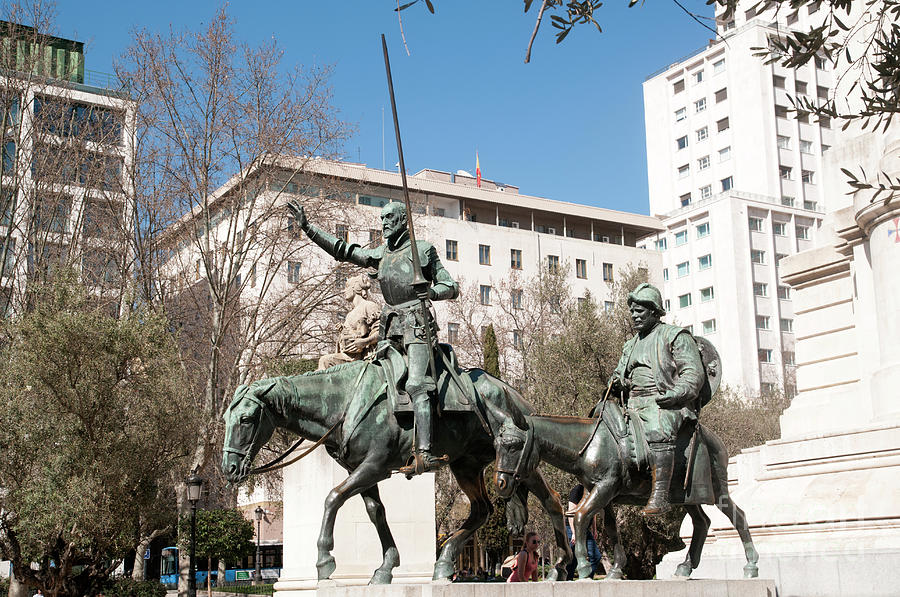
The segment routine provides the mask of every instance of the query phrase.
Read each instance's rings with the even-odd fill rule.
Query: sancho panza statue
[[[378,339],[378,325],[381,310],[378,304],[369,298],[370,280],[366,274],[359,274],[348,279],[342,297],[353,306],[346,316],[338,336],[338,352],[322,355],[318,363],[318,369],[325,369],[337,364],[349,362],[365,358],[372,352]]]
[[[415,464],[401,471],[407,474],[418,474],[436,469],[441,461],[431,453],[432,423],[431,395],[437,387],[429,369],[430,353],[435,348],[426,344],[425,324],[432,326],[432,339],[436,338],[437,327],[433,317],[423,317],[422,300],[443,300],[456,298],[459,292],[458,285],[444,268],[433,245],[425,241],[417,241],[422,273],[428,285],[414,289],[412,282],[414,278],[406,209],[403,203],[393,202],[383,206],[381,215],[382,227],[385,244],[373,249],[363,249],[358,245],[345,242],[309,223],[303,207],[295,201],[288,204],[299,225],[313,242],[339,261],[352,263],[360,267],[377,269],[376,276],[385,301],[379,327],[379,342],[389,341],[405,352],[408,362],[408,370],[405,388],[414,406],[414,416],[416,431]]]
[[[643,425],[652,457],[652,493],[643,513],[658,514],[669,510],[669,489],[673,473],[675,442],[681,425],[687,420],[696,420],[700,406],[698,397],[706,379],[699,349],[692,335],[682,327],[661,323],[660,318],[665,314],[659,289],[644,282],[628,295],[627,303],[637,333],[624,344],[622,355],[610,381],[613,390],[619,391],[628,402],[628,407],[637,413]]]

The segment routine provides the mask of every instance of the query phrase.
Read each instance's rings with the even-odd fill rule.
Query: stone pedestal
[[[745,510],[760,557],[760,575],[774,577],[780,596],[897,595],[900,581],[900,465],[900,247],[900,201],[872,200],[872,193],[857,193],[853,205],[829,214],[819,236],[819,247],[782,260],[780,270],[781,279],[792,286],[794,300],[798,394],[781,418],[782,438],[742,452],[729,462],[729,484],[734,501]],[[710,508],[705,508],[714,523],[696,577],[738,578],[745,560],[739,539],[724,516]],[[892,141],[891,134],[856,145],[865,153],[854,157],[860,163],[872,162],[869,150],[885,151],[882,169],[893,177],[900,174],[900,138]],[[657,570],[659,577],[668,577],[685,557],[683,552],[666,556]],[[682,528],[682,536],[690,537],[689,519]]]
[[[284,558],[282,574],[275,588],[278,597],[298,595],[313,596],[317,585],[317,540],[320,530],[325,498],[330,490],[347,477],[347,473],[330,458],[324,448],[319,448],[303,460],[285,469],[283,481],[284,527]],[[408,481],[400,474],[378,484],[391,530],[399,549],[401,565],[394,570],[394,583],[429,582],[432,576],[435,556],[434,474],[425,474]],[[338,512],[334,535],[335,546],[332,552],[336,560],[337,569],[332,578],[344,585],[365,585],[382,561],[382,552],[376,531],[367,514],[361,497],[353,496]]]

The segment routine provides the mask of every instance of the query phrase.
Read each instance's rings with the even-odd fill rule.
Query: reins
[[[290,461],[279,464],[279,462],[285,458],[298,447],[304,440],[304,438],[300,438],[286,451],[272,461],[264,465],[250,470],[248,474],[256,474],[274,471],[290,465],[302,459],[324,443],[331,434],[343,421],[344,417],[342,416],[324,435],[311,446],[302,453]]]

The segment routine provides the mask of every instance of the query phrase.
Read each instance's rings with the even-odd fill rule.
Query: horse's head
[[[254,384],[241,386],[236,390],[234,399],[224,415],[226,426],[221,469],[226,479],[230,482],[236,483],[245,479],[249,473],[251,463],[259,450],[270,438],[275,428],[274,414],[262,398],[273,385],[267,388]]]
[[[502,498],[507,499],[512,495],[520,481],[531,474],[537,465],[537,460],[535,456],[533,430],[532,425],[528,422],[525,429],[515,424],[511,419],[501,425],[499,432],[495,436],[494,443],[496,452],[495,471],[495,481],[498,493]]]

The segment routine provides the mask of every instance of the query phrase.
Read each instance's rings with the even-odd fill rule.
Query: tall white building
[[[664,272],[663,294],[671,309],[669,318],[711,339],[723,355],[725,382],[754,391],[794,384],[793,311],[789,289],[779,280],[778,263],[783,257],[811,247],[825,209],[822,190],[824,154],[834,142],[831,122],[793,113],[791,98],[806,96],[818,101],[829,97],[834,83],[826,61],[818,58],[803,67],[788,69],[777,63],[765,64],[752,48],[768,47],[769,36],[783,34],[787,28],[808,28],[819,16],[816,4],[791,12],[739,10],[732,20],[716,19],[722,38],[652,75],[644,83],[645,114],[650,210],[661,219],[667,231],[641,244],[662,251]]]

